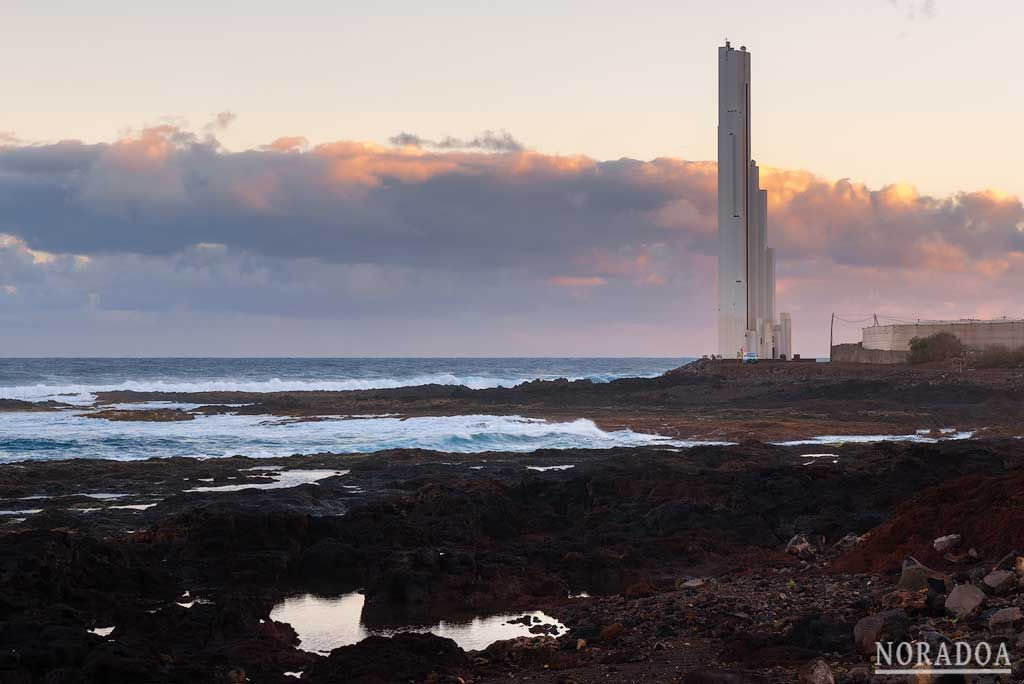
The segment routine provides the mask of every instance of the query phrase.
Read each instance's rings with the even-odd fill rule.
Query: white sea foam
[[[0,397],[30,401],[53,400],[74,404],[88,404],[94,402],[96,393],[121,390],[141,392],[167,392],[182,393],[205,392],[246,392],[263,393],[267,392],[328,391],[387,389],[433,384],[442,385],[461,385],[473,389],[483,389],[514,386],[537,379],[554,379],[561,376],[553,374],[536,374],[502,377],[445,373],[432,373],[397,377],[330,379],[302,379],[274,378],[259,380],[245,380],[226,378],[214,378],[197,381],[127,380],[100,384],[40,384],[0,386]],[[573,375],[570,380],[590,380],[596,382],[608,382],[622,376],[608,374]],[[189,406],[186,404],[164,404],[163,406]],[[656,377],[653,372],[638,377]]]
[[[792,440],[772,443],[777,445],[784,446],[829,445],[847,443],[907,442],[922,443],[936,443],[940,441],[969,439],[975,434],[971,431],[944,432],[940,437],[931,437],[919,430],[916,434],[898,435],[835,435],[819,436],[807,439]]]
[[[391,417],[354,420],[301,421],[282,423],[266,420],[265,416],[227,415],[197,416],[194,421],[140,422],[107,421],[83,417],[70,412],[25,412],[0,414],[0,463],[25,459],[106,458],[122,460],[174,456],[215,457],[237,455],[260,457],[328,452],[343,453],[364,453],[386,449],[415,448],[464,453],[491,451],[525,452],[545,448],[603,448],[657,445],[684,447],[707,443],[677,440],[625,430],[605,431],[586,418],[561,423],[513,416],[472,415],[400,419]]]
[[[296,469],[294,470],[284,470],[269,476],[273,478],[272,482],[248,484],[240,484],[219,486],[199,487],[183,490],[187,492],[220,492],[237,491],[245,489],[276,489],[289,488],[306,484],[316,484],[321,480],[331,477],[347,475],[350,470],[306,470]]]

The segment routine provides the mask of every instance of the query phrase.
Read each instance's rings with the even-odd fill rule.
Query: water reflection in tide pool
[[[529,626],[519,623],[509,625],[508,621],[530,615],[533,625],[545,624],[555,626],[558,631],[555,636],[564,634],[567,628],[561,623],[539,611],[492,615],[465,621],[440,622],[431,626],[412,626],[389,629],[368,629],[361,621],[364,597],[361,593],[355,592],[330,598],[308,594],[292,597],[277,605],[271,613],[272,620],[289,623],[296,631],[301,641],[300,648],[308,651],[325,653],[342,646],[354,644],[371,635],[390,636],[399,632],[429,632],[455,641],[463,650],[480,650],[499,640],[537,636],[529,632]]]

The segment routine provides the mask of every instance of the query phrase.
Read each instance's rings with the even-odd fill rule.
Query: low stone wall
[[[905,363],[907,359],[907,352],[872,349],[865,349],[861,343],[846,343],[832,346],[831,358],[833,362],[842,363],[889,364],[896,364]]]
[[[908,351],[911,340],[916,337],[923,338],[939,332],[947,332],[956,336],[965,346],[979,350],[994,345],[1003,345],[1013,349],[1024,346],[1024,321],[1010,320],[995,320],[993,321],[956,321],[872,326],[862,329],[862,342],[866,349]]]

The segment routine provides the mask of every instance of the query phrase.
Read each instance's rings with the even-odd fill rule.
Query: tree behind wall
[[[916,337],[911,340],[907,361],[912,364],[943,361],[961,356],[965,353],[966,348],[958,338],[951,333],[942,331],[923,337]]]

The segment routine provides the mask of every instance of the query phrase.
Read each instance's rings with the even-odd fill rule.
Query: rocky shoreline
[[[662,434],[689,434],[700,416],[730,416],[759,435],[843,434],[841,426],[872,424],[880,434],[928,428],[967,427],[993,438],[784,447],[746,438],[735,445],[457,454],[415,450],[261,458],[27,461],[0,466],[0,682],[470,682],[524,681],[585,684],[598,681],[718,683],[907,681],[870,675],[875,640],[913,639],[937,645],[956,638],[1005,645],[1013,655],[1013,675],[976,681],[1021,681],[1024,551],[1024,450],[1019,439],[997,437],[1019,424],[1021,382],[1011,374],[969,379],[941,369],[899,372],[883,382],[870,371],[833,369],[819,377],[811,364],[775,367],[696,368],[655,379],[597,385],[557,382],[496,391],[435,387],[353,393],[299,393],[286,396],[159,396],[204,407],[193,412],[255,411],[301,418],[323,415],[482,409],[618,420],[635,427],[663,422]],[[286,597],[305,594],[336,596],[358,591],[363,595],[361,623],[391,630],[467,616],[542,611],[566,626],[565,634],[530,622],[530,635],[468,652],[450,640],[426,634],[376,635],[324,655],[304,650],[295,627],[271,616]],[[155,400],[148,395],[101,396],[101,404]],[[738,373],[756,373],[756,388],[744,387]],[[781,426],[770,424],[779,413],[795,416]],[[805,432],[826,423],[840,431]]]
[[[896,443],[841,446],[830,459],[807,458],[805,449],[753,443],[679,451],[652,449],[456,455],[414,451],[260,459],[28,462],[5,466],[0,492],[4,505],[40,510],[5,523],[0,552],[0,634],[6,650],[0,661],[2,681],[226,681],[289,682],[294,671],[310,682],[472,681],[523,680],[546,682],[642,681],[794,681],[806,663],[822,658],[839,681],[855,681],[869,661],[858,651],[853,629],[863,618],[897,609],[900,628],[992,638],[992,610],[1022,606],[1018,580],[1001,584],[965,621],[949,622],[945,593],[927,583],[898,590],[904,554],[915,553],[953,583],[981,582],[1012,547],[1024,548],[1023,528],[1001,506],[1015,490],[1023,457],[1018,440],[965,440],[919,445]],[[362,620],[372,624],[417,624],[455,614],[542,609],[569,627],[565,636],[523,639],[468,653],[437,637],[372,638],[321,657],[301,650],[292,626],[270,620],[271,608],[286,596],[303,592],[338,594],[359,589],[366,597]],[[935,530],[960,534],[959,555],[921,548]],[[271,486],[318,471],[326,477],[292,487],[245,489],[246,485]],[[975,514],[957,519],[934,504],[937,499]],[[1005,511],[998,535],[985,506]],[[113,626],[103,637],[89,630]]]
[[[703,360],[692,363],[656,378],[631,378],[598,383],[587,380],[532,381],[515,387],[473,390],[462,386],[432,385],[371,390],[260,393],[240,392],[100,392],[96,406],[160,401],[195,404],[192,414],[266,415],[313,419],[323,416],[393,415],[403,417],[464,415],[471,414],[512,415],[557,420],[587,417],[606,430],[630,429],[682,439],[728,441],[786,441],[818,435],[909,435],[920,429],[935,430],[952,427],[977,431],[978,436],[1014,436],[1024,434],[1024,369],[987,369],[962,372],[945,366],[883,367],[858,364],[768,363],[752,366]]]

